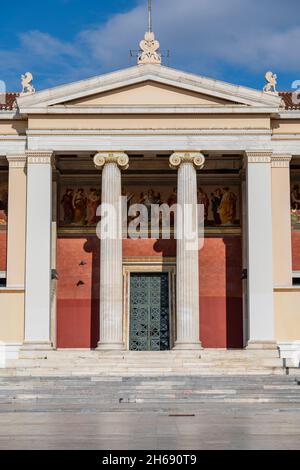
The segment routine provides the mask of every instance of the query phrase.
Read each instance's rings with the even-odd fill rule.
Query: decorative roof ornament
[[[161,65],[161,55],[156,51],[158,50],[160,46],[159,41],[155,40],[155,36],[153,32],[146,32],[145,34],[145,38],[140,43],[140,47],[142,52],[138,57],[138,65],[151,64],[156,64]]]
[[[27,72],[23,75],[21,75],[22,91],[20,94],[20,96],[28,95],[30,94],[34,94],[36,90],[35,89],[31,82],[33,81],[33,76],[31,72]]]
[[[141,52],[138,56],[138,65],[153,64],[161,65],[161,55],[157,52],[160,47],[159,41],[155,39],[155,35],[152,29],[152,4],[151,0],[148,0],[148,30],[145,34],[144,39],[140,42],[140,46]]]
[[[263,91],[266,93],[278,94],[276,89],[277,81],[277,75],[270,71],[269,71],[265,74],[265,78],[267,82],[268,83],[264,86]]]

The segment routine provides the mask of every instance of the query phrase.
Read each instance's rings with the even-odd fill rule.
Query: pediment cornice
[[[229,102],[229,106],[244,106],[259,108],[270,108],[270,112],[274,112],[274,108],[279,110],[282,98],[277,95],[266,93],[249,88],[235,85],[212,79],[180,71],[166,67],[155,65],[144,65],[134,67],[84,80],[52,88],[29,95],[19,97],[17,101],[20,112],[25,114],[31,112],[46,110],[51,112],[49,107],[65,106],[69,108],[68,102],[82,98],[111,91],[128,86],[142,83],[148,81],[154,82],[205,95],[225,100]]]

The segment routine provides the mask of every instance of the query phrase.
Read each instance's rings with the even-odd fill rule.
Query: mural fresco
[[[7,219],[8,199],[8,185],[7,181],[1,181],[0,179],[0,226],[2,226],[2,227],[7,225]]]
[[[97,208],[101,201],[101,192],[99,187],[85,186],[70,186],[62,187],[60,193],[59,215],[60,225],[70,227],[95,226],[99,219],[96,215]],[[212,227],[240,226],[240,207],[239,186],[222,186],[204,185],[198,188],[198,203],[204,205],[205,225]],[[171,206],[177,202],[177,189],[169,185],[163,186],[153,184],[148,187],[128,184],[122,188],[122,195],[127,197],[128,207],[133,204],[144,204],[149,210],[152,204],[167,204]]]
[[[60,200],[60,224],[68,226],[92,226],[96,224],[99,219],[96,215],[97,208],[101,201],[100,190],[92,187],[68,187],[61,191]]]
[[[291,188],[291,217],[292,225],[293,229],[300,229],[300,181],[292,183]]]

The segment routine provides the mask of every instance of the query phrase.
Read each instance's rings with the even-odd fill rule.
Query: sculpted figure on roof
[[[22,89],[21,96],[24,95],[31,94],[35,93],[35,89],[32,84],[31,82],[33,81],[33,76],[31,72],[26,72],[25,74],[21,76]]]
[[[144,41],[143,39],[140,43],[140,47],[142,52],[139,56],[138,59],[138,65],[149,64],[161,64],[161,56],[157,52],[160,46],[159,42],[155,39],[155,36],[153,32],[149,31],[145,33]]]
[[[269,71],[265,74],[265,78],[268,83],[265,85],[263,91],[267,93],[277,93],[276,87],[277,83],[277,75],[270,71]]]

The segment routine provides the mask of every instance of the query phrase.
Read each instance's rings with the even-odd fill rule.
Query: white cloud
[[[296,0],[225,0],[154,0],[154,28],[160,41],[162,50],[171,49],[171,66],[209,75],[222,74],[222,70],[238,68],[253,75],[262,74],[270,68],[279,73],[297,73],[299,68],[298,63],[295,59],[300,38],[300,28],[298,19],[300,14],[300,2]],[[146,0],[140,0],[137,6],[126,13],[113,15],[105,24],[80,31],[70,42],[60,40],[44,32],[36,31],[25,32],[20,35],[20,47],[15,51],[0,50],[0,64],[5,64],[5,75],[11,79],[27,69],[37,73],[43,86],[74,80],[107,71],[131,65],[129,54],[130,49],[137,49],[146,28],[147,20]]]
[[[172,64],[198,64],[198,71],[201,71],[201,62],[212,64],[222,63],[235,66],[241,66],[253,71],[273,67],[279,70],[298,70],[298,63],[294,60],[300,37],[300,30],[297,19],[300,12],[300,5],[298,1],[288,0],[284,2],[276,0],[161,0],[154,2],[154,28],[160,40],[162,48],[171,49]],[[126,14],[114,16],[103,26],[80,33],[80,37],[86,44],[96,59],[109,66],[128,63],[128,50],[136,47],[146,26],[145,1]]]

